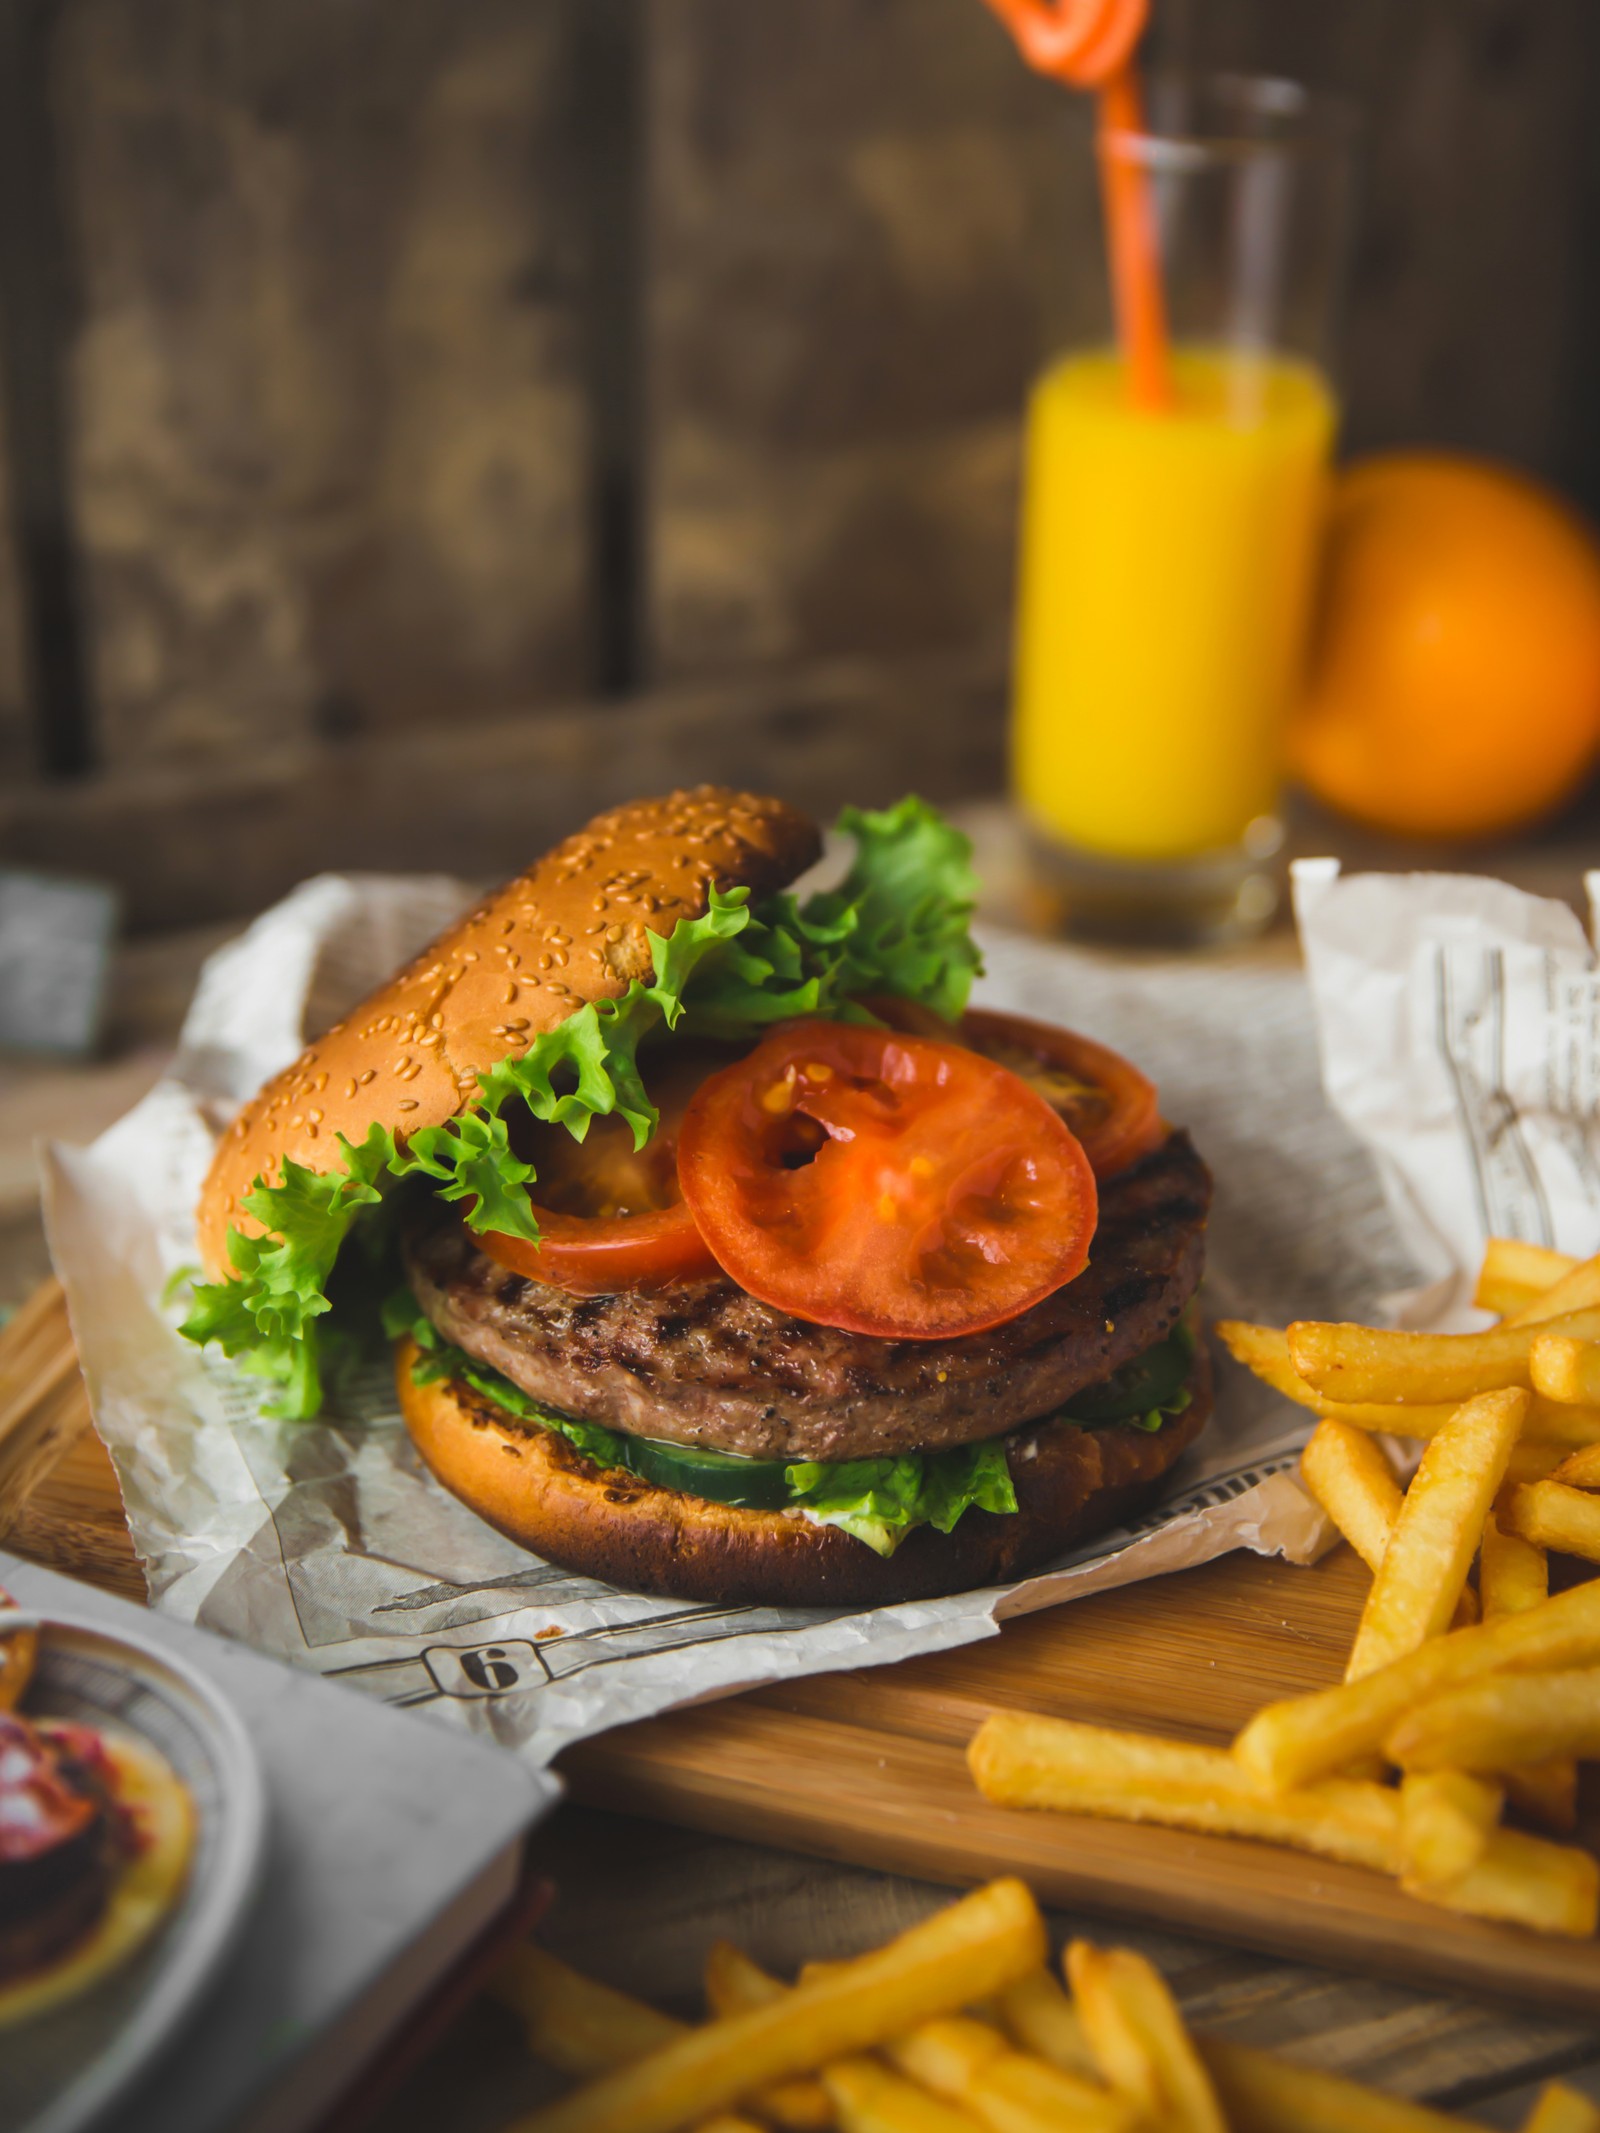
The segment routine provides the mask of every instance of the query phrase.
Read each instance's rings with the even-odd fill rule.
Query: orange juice
[[[1132,405],[1121,359],[1111,351],[1069,355],[1046,372],[1033,391],[1028,422],[1014,722],[1014,783],[1020,807],[1036,832],[1112,861],[1180,861],[1240,846],[1252,821],[1272,814],[1280,785],[1284,725],[1301,658],[1336,405],[1315,368],[1279,356],[1243,356],[1190,348],[1173,351],[1174,405],[1152,412]]]

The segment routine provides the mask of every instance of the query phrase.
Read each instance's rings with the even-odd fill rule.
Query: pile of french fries
[[[1550,1595],[1548,1553],[1600,1564],[1600,1257],[1580,1262],[1543,1248],[1492,1240],[1475,1297],[1499,1322],[1480,1334],[1435,1335],[1306,1321],[1280,1330],[1230,1321],[1215,1329],[1237,1360],[1319,1418],[1301,1461],[1304,1484],[1373,1574],[1342,1685],[1263,1708],[1225,1750],[1007,1711],[988,1719],[968,1751],[977,1785],[998,1803],[1118,1817],[1275,1841],[1396,1875],[1409,1895],[1453,1910],[1574,1937],[1594,1934],[1600,1907],[1600,1863],[1581,1845],[1551,1841],[1577,1829],[1577,1762],[1600,1757],[1600,1578]],[[1420,1463],[1404,1488],[1380,1439],[1423,1439]],[[1507,1814],[1548,1834],[1506,1824]]]
[[[705,1964],[706,2023],[691,2026],[578,1974],[536,1947],[516,1951],[494,1989],[521,2019],[532,2056],[583,2084],[511,2130],[515,2133],[763,2133],[1119,2133],[1470,2133],[1467,2122],[1222,2039],[1190,2036],[1161,1975],[1136,1952],[1073,1941],[1063,1959],[1070,1994],[1050,1971],[1045,1925],[1027,1887],[1008,1878],[972,1893],[881,1948],[847,1962],[809,1965],[789,1987],[729,1943],[718,1943]],[[1523,2133],[1600,2133],[1600,2112],[1568,2086],[1548,2084]]]

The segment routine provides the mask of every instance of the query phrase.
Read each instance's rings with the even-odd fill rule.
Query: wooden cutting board
[[[1348,1548],[1308,1571],[1246,1555],[1013,1621],[996,1639],[888,1668],[819,1676],[616,1730],[567,1752],[560,1764],[579,1800],[716,1833],[957,1884],[1017,1871],[1050,1903],[1226,1939],[1266,1952],[1600,2016],[1600,1942],[1567,1943],[1460,1917],[1407,1899],[1385,1877],[1263,1845],[1083,1818],[1000,1810],[981,1800],[967,1776],[962,1751],[987,1712],[1010,1706],[1222,1743],[1262,1702],[1338,1680],[1367,1579]],[[0,1545],[137,1598],[144,1592],[108,1457],[93,1431],[58,1285],[48,1283],[0,1333]]]

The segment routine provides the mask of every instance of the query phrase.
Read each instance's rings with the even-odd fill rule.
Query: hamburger
[[[816,826],[781,801],[704,786],[607,812],[483,902],[260,1091],[221,1139],[197,1211],[206,1269],[183,1330],[274,1381],[273,1412],[308,1417],[373,1325],[392,1343],[400,1409],[420,1457],[448,1490],[540,1557],[613,1584],[710,1603],[853,1606],[934,1596],[1021,1574],[1144,1508],[1210,1414],[1209,1367],[1191,1322],[1211,1180],[1186,1135],[1162,1122],[1152,1084],[1128,1060],[1074,1032],[968,1008],[979,959],[968,930],[975,890],[966,841],[921,801],[841,817],[856,856],[838,886],[799,899],[789,886],[821,856]]]

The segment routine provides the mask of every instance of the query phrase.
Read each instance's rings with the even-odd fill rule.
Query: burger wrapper
[[[207,963],[169,1074],[91,1148],[43,1151],[47,1220],[100,1433],[111,1451],[154,1605],[281,1657],[502,1740],[542,1764],[573,1740],[681,1705],[796,1675],[887,1662],[992,1636],[1006,1617],[1202,1562],[1238,1547],[1310,1562],[1332,1537],[1292,1474],[1309,1419],[1220,1359],[1217,1414],[1150,1514],[1010,1586],[862,1612],[692,1605],[625,1593],[548,1565],[500,1536],[436,1485],[413,1455],[382,1371],[313,1425],[268,1419],[259,1384],[179,1338],[168,1285],[197,1258],[192,1213],[216,1135],[255,1087],[464,908],[469,891],[443,879],[325,876],[305,884]],[[1355,1316],[1425,1275],[1423,1308],[1446,1309],[1486,1227],[1515,1228],[1583,1250],[1600,1243],[1592,1085],[1598,1071],[1593,959],[1575,919],[1497,885],[1436,879],[1338,881],[1324,869],[1299,883],[1316,1003],[1293,957],[1116,962],[989,930],[979,1001],[1084,1028],[1134,1056],[1160,1083],[1165,1114],[1188,1125],[1218,1180],[1202,1306],[1206,1317]],[[1517,1165],[1492,1158],[1512,1111],[1521,1119]],[[1498,1001],[1499,1052],[1484,1034],[1483,1002]],[[1316,1039],[1320,1025],[1333,1106],[1322,1095]]]

